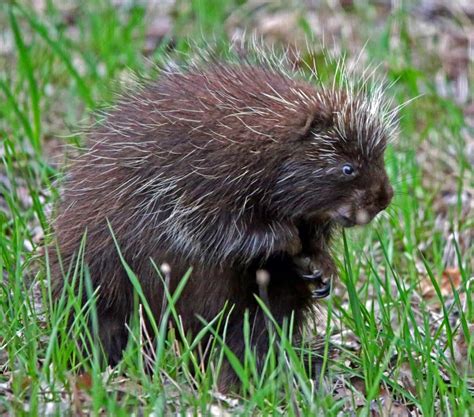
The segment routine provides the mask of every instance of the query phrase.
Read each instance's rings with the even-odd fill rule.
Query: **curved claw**
[[[317,270],[312,274],[302,274],[301,276],[303,280],[308,281],[320,281],[322,278],[322,271]]]
[[[312,291],[312,296],[314,299],[318,299],[325,298],[330,294],[331,290],[331,282],[329,279],[326,283],[322,283],[323,286],[322,287],[317,289],[317,290]]]

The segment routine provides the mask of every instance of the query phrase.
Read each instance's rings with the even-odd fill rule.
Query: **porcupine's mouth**
[[[334,219],[337,223],[344,227],[352,227],[357,225],[357,223],[352,219],[348,217],[341,215],[340,216],[339,214],[335,216]]]
[[[371,216],[367,210],[363,209],[357,209],[354,214],[347,206],[345,206],[335,211],[333,219],[343,227],[352,227],[358,225],[364,225],[370,222],[373,216]]]

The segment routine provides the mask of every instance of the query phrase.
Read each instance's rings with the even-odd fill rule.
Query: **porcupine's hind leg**
[[[120,360],[128,340],[128,331],[126,325],[127,320],[125,316],[119,314],[109,309],[107,312],[98,310],[96,316],[97,320],[93,319],[90,315],[78,318],[76,312],[70,311],[67,318],[67,325],[64,335],[62,333],[58,336],[60,340],[60,345],[66,342],[71,343],[71,341],[76,345],[80,353],[79,358],[92,358],[95,349],[99,354],[99,360],[102,365],[108,365],[115,366]],[[70,365],[77,365],[77,361]],[[95,320],[97,325],[93,324]],[[81,317],[84,314],[80,313]]]
[[[92,357],[95,348],[100,354],[99,358],[101,364],[114,366],[121,360],[123,351],[126,347],[128,339],[127,318],[122,314],[109,308],[105,311],[98,309],[96,313],[96,321],[97,325],[94,324],[95,319],[89,316],[84,324],[87,328],[87,330],[83,328],[81,323],[76,323],[77,318],[74,312],[69,313],[68,323],[69,329],[68,338],[71,338],[77,345],[81,353],[83,358]]]
[[[100,347],[105,355],[105,362],[114,367],[122,358],[123,352],[126,347],[128,339],[128,331],[126,325],[127,320],[125,316],[120,314],[110,309],[109,311],[98,313],[98,321],[99,325],[98,332],[98,340],[100,343]]]
[[[84,357],[92,355],[95,348],[100,354],[100,362],[105,365],[115,366],[120,360],[128,340],[128,333],[127,324],[131,313],[132,299],[131,287],[124,272],[117,268],[113,271],[102,268],[100,264],[91,261],[88,266],[89,274],[91,280],[90,284],[93,294],[91,296],[86,288],[90,285],[85,283],[82,279],[75,283],[75,293],[80,301],[82,316],[77,318],[75,309],[69,313],[70,315],[68,322],[71,330],[70,337],[75,340]],[[106,279],[123,289],[120,293],[121,297],[113,299],[102,287],[106,281]],[[92,281],[99,276],[103,281]],[[72,325],[77,319],[78,323]],[[86,326],[85,330],[82,326]]]

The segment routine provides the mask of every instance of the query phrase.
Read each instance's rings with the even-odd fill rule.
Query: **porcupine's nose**
[[[354,213],[354,223],[358,225],[364,225],[368,223],[380,212],[387,208],[391,201],[394,194],[393,187],[389,184],[387,179],[378,189],[364,195],[361,201],[359,201],[358,207]]]
[[[379,195],[379,205],[380,211],[383,210],[388,207],[393,197],[394,193],[393,187],[388,183],[384,185],[383,185],[381,191]]]

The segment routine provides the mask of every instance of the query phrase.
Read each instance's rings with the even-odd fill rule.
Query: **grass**
[[[387,169],[398,193],[388,214],[362,230],[347,231],[335,245],[340,268],[340,284],[326,303],[326,312],[317,320],[319,328],[338,346],[337,353],[327,356],[323,365],[327,372],[318,389],[308,378],[301,361],[301,352],[291,346],[284,329],[277,329],[275,336],[279,346],[270,352],[263,374],[258,374],[250,347],[242,364],[216,338],[210,349],[213,366],[202,368],[194,351],[203,334],[226,326],[225,314],[205,326],[202,334],[179,344],[177,335],[183,332],[173,303],[179,292],[169,295],[165,316],[172,317],[173,328],[155,322],[159,343],[154,355],[154,372],[147,375],[141,349],[147,338],[138,329],[148,312],[133,271],[127,271],[142,304],[131,324],[132,338],[118,369],[103,371],[96,351],[90,360],[81,356],[70,335],[87,334],[84,328],[87,316],[94,317],[93,299],[82,311],[77,298],[69,289],[58,306],[51,301],[47,258],[38,255],[54,201],[58,198],[62,145],[83,141],[76,128],[92,118],[88,113],[113,100],[113,90],[134,71],[152,73],[151,61],[159,59],[167,48],[165,39],[146,60],[142,54],[150,22],[146,9],[140,1],[116,8],[106,1],[71,2],[73,9],[60,9],[57,2],[48,1],[42,14],[23,1],[0,5],[0,41],[11,48],[0,55],[0,153],[2,160],[0,188],[0,322],[0,413],[7,415],[127,415],[140,409],[143,415],[173,413],[184,415],[253,414],[303,416],[349,414],[351,409],[362,416],[402,409],[428,416],[469,416],[473,410],[473,269],[474,249],[463,241],[473,229],[473,217],[465,214],[464,195],[474,184],[466,149],[465,123],[462,110],[450,97],[440,96],[434,80],[441,63],[416,43],[416,36],[410,28],[408,9],[401,7],[388,17],[380,18],[364,50],[369,61],[382,62],[389,82],[398,80],[390,92],[398,103],[421,96],[401,111],[400,140],[387,151]],[[186,38],[206,34],[226,43],[226,18],[237,9],[247,19],[245,0],[178,2],[173,17],[174,48],[179,51],[190,49]],[[234,366],[245,387],[240,397],[215,394],[216,375],[225,355]],[[360,22],[360,48],[370,34],[363,32],[374,25],[375,7],[362,2],[348,12],[351,19]],[[443,213],[437,208],[446,184],[455,201]],[[350,59],[354,55],[349,39],[338,40]],[[87,274],[79,263],[72,273],[87,283]],[[297,30],[312,31],[303,13]],[[66,319],[66,312],[75,310],[77,319],[71,326]],[[457,281],[441,280],[448,267]],[[74,23],[67,24],[66,13],[74,15]]]

